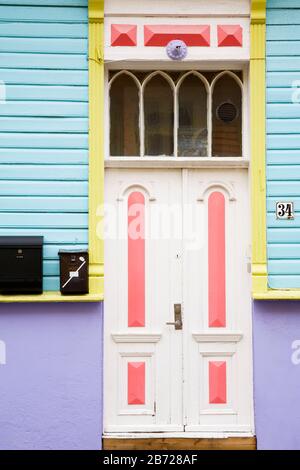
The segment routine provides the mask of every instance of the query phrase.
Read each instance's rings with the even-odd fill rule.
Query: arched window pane
[[[234,78],[229,75],[224,75],[216,82],[213,93],[212,120],[213,127],[212,138],[212,155],[217,157],[230,156],[242,156],[242,93],[239,85]]]
[[[189,75],[183,82],[180,87],[179,94],[179,117],[178,140],[178,156],[191,156],[198,157],[207,156],[207,93],[203,82],[196,75]]]
[[[158,155],[171,156],[174,154],[173,132],[174,120],[173,92],[168,82],[160,75],[155,75],[146,86],[144,92],[144,105],[145,127],[145,155],[152,156],[160,156]]]
[[[139,108],[139,93],[138,88],[132,77],[126,74],[122,74],[113,82],[110,91],[110,152],[111,156],[140,156]]]

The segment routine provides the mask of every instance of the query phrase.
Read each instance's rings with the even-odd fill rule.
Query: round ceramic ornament
[[[188,52],[187,45],[183,42],[185,41],[177,40],[172,40],[167,46],[166,50],[167,52],[168,57],[173,60],[182,60],[186,58]]]

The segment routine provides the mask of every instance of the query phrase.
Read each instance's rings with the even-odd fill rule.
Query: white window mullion
[[[178,134],[179,120],[178,101],[178,90],[176,86],[174,89],[174,157],[177,158],[178,156]]]
[[[242,157],[246,159],[249,159],[249,154],[248,150],[250,145],[249,140],[249,133],[245,131],[247,130],[245,129],[249,129],[248,120],[247,122],[249,105],[248,98],[249,94],[247,93],[248,79],[248,70],[244,68],[243,72],[242,95]]]
[[[208,94],[207,117],[207,124],[208,142],[207,149],[208,157],[211,158],[212,156],[212,88],[213,87],[209,86]]]
[[[140,96],[140,117],[139,121],[140,129],[140,155],[143,159],[145,155],[145,128],[144,109],[144,89],[141,85],[139,90]]]

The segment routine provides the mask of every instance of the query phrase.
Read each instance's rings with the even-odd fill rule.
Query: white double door
[[[224,433],[253,433],[251,315],[249,260],[249,224],[248,175],[246,169],[108,169],[106,173],[105,310],[105,364],[104,385],[105,433],[191,432],[215,434]]]

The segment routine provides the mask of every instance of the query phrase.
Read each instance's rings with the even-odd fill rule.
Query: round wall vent
[[[224,123],[232,123],[238,116],[238,110],[236,106],[231,102],[225,102],[223,103],[217,107],[216,114],[217,118]]]
[[[174,40],[168,43],[166,50],[168,55],[170,59],[175,60],[182,60],[186,58],[188,52],[187,47],[187,45],[183,42],[185,41],[178,40]]]

